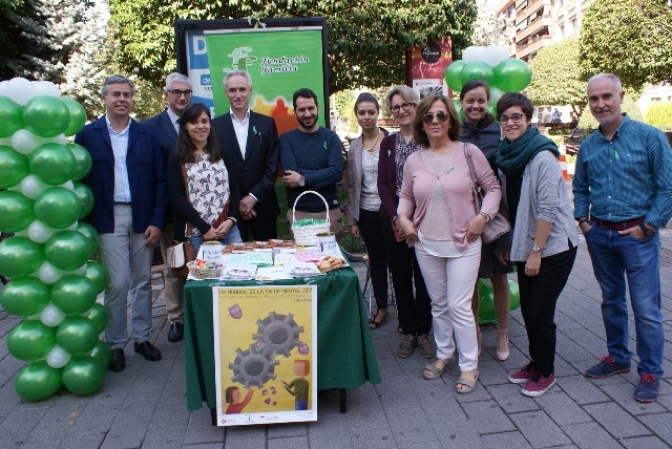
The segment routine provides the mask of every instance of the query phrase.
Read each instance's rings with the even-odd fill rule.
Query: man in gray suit
[[[189,78],[179,73],[170,73],[167,78],[164,96],[168,104],[168,109],[142,123],[153,131],[164,153],[165,160],[169,161],[169,156],[174,150],[179,130],[179,119],[182,113],[190,103],[192,91]],[[170,324],[168,338],[169,342],[177,342],[183,339],[183,294],[184,280],[175,277],[172,269],[166,268],[167,273],[165,281],[165,297],[166,311]],[[166,226],[160,241],[161,250],[164,262],[167,260],[166,253],[174,238],[174,212],[169,203],[166,210]]]

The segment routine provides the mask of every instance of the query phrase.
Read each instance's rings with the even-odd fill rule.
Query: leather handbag
[[[511,231],[511,226],[508,218],[508,214],[503,195],[497,215],[490,220],[486,222],[484,229],[481,237],[484,243],[492,243],[504,235]],[[483,198],[483,194],[482,189],[476,178],[473,162],[469,148],[469,144],[465,142],[464,149],[465,157],[467,161],[472,182],[472,191],[476,213],[479,214],[482,206]]]
[[[172,246],[170,246],[167,250],[168,267],[173,270],[173,273],[176,278],[183,279],[187,279],[189,271],[187,263],[195,260],[197,255],[197,254],[193,246],[189,240],[182,242],[174,241]]]

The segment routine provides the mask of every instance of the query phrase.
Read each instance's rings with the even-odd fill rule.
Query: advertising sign
[[[452,42],[450,36],[439,41],[431,41],[424,47],[417,46],[407,52],[407,62],[409,69],[410,86],[418,93],[421,99],[427,96],[436,94],[448,96],[448,87],[445,82],[444,75],[445,70],[452,61]]]

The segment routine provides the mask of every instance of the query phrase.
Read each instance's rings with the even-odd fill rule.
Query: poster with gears
[[[226,426],[317,421],[317,285],[265,286],[229,286],[213,287],[213,306],[215,361],[217,397],[217,421],[219,426]]]

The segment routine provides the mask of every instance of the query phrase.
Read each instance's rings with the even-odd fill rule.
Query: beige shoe
[[[504,361],[508,359],[510,354],[508,340],[508,329],[498,330],[497,339],[497,343],[496,356],[500,361]]]

